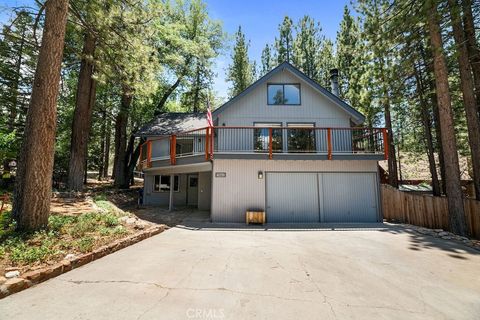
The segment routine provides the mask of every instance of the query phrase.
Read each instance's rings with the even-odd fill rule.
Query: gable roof
[[[264,83],[278,73],[286,69],[307,83],[313,88],[322,94],[346,112],[351,115],[353,123],[360,124],[365,121],[365,116],[356,110],[354,108],[319,84],[289,63],[285,61],[273,69],[240,93],[212,112],[213,116],[217,116],[231,106],[235,102],[252,91],[256,88]]]
[[[171,112],[158,115],[156,119],[145,125],[140,129],[139,129],[135,135],[139,137],[159,135],[167,135],[179,132],[202,128],[207,126],[207,122],[206,118],[205,113],[180,113]]]

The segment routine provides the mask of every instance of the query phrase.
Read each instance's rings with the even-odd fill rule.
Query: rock
[[[7,281],[7,278],[6,278],[2,276],[0,276],[0,285],[1,285]]]
[[[438,235],[441,237],[447,236],[450,234],[448,232],[442,231],[441,233],[440,231]]]
[[[433,231],[438,233],[443,232],[443,229],[433,229]]]
[[[76,255],[74,254],[67,254],[64,259],[67,260],[71,260],[75,259]]]
[[[442,239],[449,240],[451,240],[453,238],[449,236],[442,236]]]
[[[5,272],[13,271],[17,271],[20,269],[17,267],[7,267],[6,269],[5,267]]]
[[[18,292],[28,287],[27,283],[26,283],[25,279],[19,278],[13,278],[15,279],[10,279],[1,286],[5,288],[4,290],[8,292],[10,294]]]
[[[5,278],[9,279],[18,277],[20,274],[21,273],[17,270],[13,271],[10,271],[5,273]]]
[[[126,219],[125,222],[125,223],[131,225],[129,224],[133,224],[136,223],[137,219],[131,217],[131,218]]]

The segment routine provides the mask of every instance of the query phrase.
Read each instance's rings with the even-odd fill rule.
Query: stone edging
[[[460,236],[444,230],[442,229],[433,229],[404,223],[392,221],[386,221],[390,224],[395,225],[399,225],[418,234],[426,235],[446,240],[450,240],[461,243],[467,246],[480,251],[480,240],[467,238],[467,237]]]
[[[70,260],[63,260],[58,263],[35,270],[29,271],[17,277],[6,279],[2,284],[0,281],[0,299],[28,288],[32,286],[50,279],[74,269],[112,253],[141,241],[162,232],[169,228],[165,225],[161,225],[152,227],[137,234],[132,235],[126,238],[120,239],[86,254],[80,255]]]

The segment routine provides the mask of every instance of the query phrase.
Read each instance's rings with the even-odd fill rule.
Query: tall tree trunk
[[[434,154],[435,152],[432,135],[431,128],[431,121],[427,104],[425,98],[424,93],[425,91],[422,78],[420,72],[418,68],[414,67],[418,96],[419,96],[421,112],[422,123],[424,128],[425,141],[427,149],[427,154],[429,165],[430,172],[432,180],[432,192],[434,196],[440,196],[441,194]]]
[[[127,175],[131,181],[131,185],[133,185],[134,179],[134,171],[137,163],[140,156],[140,146],[145,142],[145,138],[141,138],[130,158],[127,168]]]
[[[116,118],[115,125],[115,147],[116,151],[115,160],[116,158],[115,166],[115,170],[114,187],[121,188],[128,184],[128,180],[125,169],[126,165],[126,148],[128,116],[129,110],[132,100],[132,96],[128,87],[124,87],[121,99],[121,105],[120,110]]]
[[[385,116],[385,124],[387,128],[389,133],[387,142],[389,146],[388,150],[388,154],[389,184],[398,189],[398,173],[395,148],[392,126],[391,114],[390,109],[390,99],[387,86],[386,88],[386,81],[382,71],[382,76],[384,84],[383,95],[384,95],[383,100]]]
[[[472,0],[462,0],[463,19],[464,29],[464,33],[466,38],[468,51],[469,61],[473,72],[475,88],[477,105],[480,109],[480,49],[477,44],[476,37],[474,22],[472,11]]]
[[[110,118],[107,117],[106,129],[105,144],[105,148],[103,164],[103,177],[108,178],[109,161],[110,155],[111,134],[111,122]]]
[[[443,46],[437,8],[436,0],[426,0],[425,11],[424,13],[427,21],[431,45],[434,58],[434,70],[439,113],[439,117],[441,129],[441,139],[445,165],[447,199],[448,203],[450,228],[452,232],[462,235],[466,235],[467,231],[464,210],[464,206],[460,180],[460,173],[455,132],[453,122],[453,116],[451,106],[451,100],[448,81],[448,73],[446,61],[443,51]]]
[[[454,38],[457,47],[459,68],[460,72],[460,81],[466,115],[468,134],[468,139],[471,153],[473,172],[473,182],[475,189],[475,195],[476,199],[480,200],[480,121],[476,102],[474,85],[471,67],[469,61],[467,43],[463,31],[460,13],[460,7],[455,0],[448,0]]]
[[[85,36],[80,70],[78,79],[76,99],[76,104],[72,126],[72,132],[70,150],[70,155],[68,177],[68,182],[67,186],[69,190],[83,191],[84,181],[83,176],[86,169],[85,164],[87,156],[87,149],[93,109],[95,100],[95,93],[96,81],[92,78],[94,69],[93,58],[96,45],[96,38],[88,31]]]
[[[99,160],[99,166],[98,179],[101,180],[104,178],[104,167],[105,163],[104,162],[105,158],[106,132],[106,120],[107,114],[106,110],[102,110],[102,118],[100,144],[100,152],[101,152]]]
[[[22,230],[35,230],[47,225],[50,207],[54,154],[56,123],[56,107],[60,81],[60,74],[68,9],[68,0],[50,0],[45,2],[46,13],[41,46],[38,59],[32,91],[30,105],[28,110],[17,175],[17,182],[13,206],[13,214],[17,222],[17,229]]]
[[[183,79],[183,76],[182,76],[178,78],[177,79],[174,84],[171,85],[165,92],[159,102],[155,110],[154,115],[158,115],[163,112],[166,102],[170,96],[180,84],[182,79]]]
[[[429,48],[427,48],[426,53],[422,50],[422,57],[425,62],[425,67],[427,71],[426,75],[428,80],[428,89],[430,93],[429,100],[432,106],[433,114],[433,119],[435,131],[435,137],[436,143],[434,148],[437,153],[438,151],[438,160],[440,171],[441,182],[440,186],[441,188],[441,192],[446,195],[446,180],[445,165],[442,145],[441,140],[441,134],[440,119],[438,105],[437,101],[438,101],[435,84],[433,62],[433,54]]]

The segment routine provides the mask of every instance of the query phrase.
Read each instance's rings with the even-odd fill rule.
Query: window
[[[300,84],[268,84],[267,88],[268,104],[271,105],[300,105]]]
[[[259,128],[254,129],[254,147],[255,151],[260,152],[264,151],[266,153],[269,149],[269,127],[273,128],[272,131],[272,152],[282,152],[282,134],[281,123],[255,123],[254,126]]]
[[[288,124],[287,134],[288,150],[290,152],[316,152],[315,134],[314,125],[310,123],[297,123],[295,124]]]
[[[170,176],[168,175],[155,175],[154,178],[154,186],[153,191],[156,192],[169,192],[170,190]],[[175,192],[179,192],[179,176],[175,174],[174,179],[174,187],[173,191]]]

